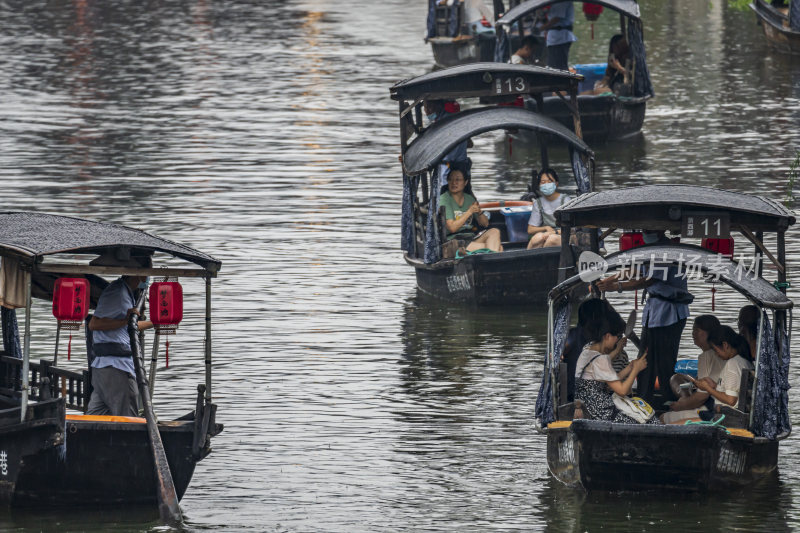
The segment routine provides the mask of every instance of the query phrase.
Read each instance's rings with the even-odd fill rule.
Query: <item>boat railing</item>
[[[54,366],[51,361],[42,359],[38,363],[30,361],[29,392],[28,399],[42,401],[60,397],[64,397],[68,408],[85,412],[88,406],[90,394],[88,370],[77,372],[68,370]],[[22,359],[0,355],[0,394],[13,398],[20,398],[22,386]]]

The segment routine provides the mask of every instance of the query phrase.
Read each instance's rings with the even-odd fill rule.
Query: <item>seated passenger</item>
[[[744,337],[748,344],[750,353],[750,359],[755,360],[757,353],[758,329],[760,314],[759,309],[753,305],[746,305],[741,308],[738,315],[738,331],[740,335]]]
[[[554,210],[569,201],[570,197],[557,191],[559,180],[557,173],[551,167],[540,170],[538,177],[539,185],[527,229],[530,237],[527,249],[555,246],[561,246],[561,236],[560,231],[557,227],[554,215]]]
[[[589,342],[582,352],[577,362],[575,376],[575,399],[584,402],[584,412],[593,419],[635,424],[636,420],[624,414],[615,406],[614,395],[627,396],[631,391],[634,381],[639,373],[647,367],[646,355],[633,361],[618,374],[613,369],[609,354],[616,349],[620,343],[625,326],[624,322],[617,312],[613,311],[600,320],[592,320],[585,329]],[[653,416],[646,422],[650,424],[660,424],[658,418]]]
[[[495,252],[502,252],[502,248],[500,231],[495,228],[487,229],[479,232],[478,227],[487,228],[489,224],[488,217],[481,212],[478,202],[472,193],[469,171],[469,162],[451,163],[447,181],[447,191],[442,193],[439,201],[440,205],[445,207],[446,215],[446,228],[448,241],[456,238],[469,240],[465,251],[472,251],[480,249],[489,249]]]
[[[739,408],[740,387],[742,372],[753,370],[752,362],[749,358],[749,349],[745,339],[728,326],[722,326],[709,333],[708,341],[712,348],[721,359],[725,360],[725,364],[716,383],[707,378],[700,380],[692,380],[699,390],[707,392],[717,401],[732,407]]]
[[[591,298],[581,303],[578,309],[578,316],[577,325],[569,330],[562,355],[562,359],[567,365],[567,397],[570,402],[574,400],[574,392],[575,374],[577,361],[585,345],[589,342],[585,330],[586,325],[592,321],[602,319],[608,313],[614,311],[607,300],[599,298]]]
[[[619,94],[622,92],[622,86],[630,82],[630,75],[626,67],[626,63],[630,60],[630,49],[627,41],[620,33],[612,37],[610,42],[607,68],[602,79],[596,82],[593,89],[584,91],[580,94],[601,94],[611,92]]]
[[[670,387],[673,393],[679,399],[670,405],[670,411],[661,416],[664,423],[673,423],[683,420],[697,418],[700,412],[708,409],[706,404],[710,396],[706,391],[686,389],[687,385],[693,389],[690,376],[683,374],[674,374],[670,380]],[[709,333],[720,327],[719,320],[712,315],[699,315],[693,322],[692,337],[695,345],[703,351],[698,358],[698,366],[697,379],[702,380],[706,378],[710,379],[712,383],[716,383],[725,364],[724,360],[717,356],[708,341]]]

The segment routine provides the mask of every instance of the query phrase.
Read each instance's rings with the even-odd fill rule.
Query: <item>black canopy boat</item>
[[[177,503],[188,487],[197,463],[211,452],[210,439],[223,429],[215,420],[216,407],[211,396],[211,283],[222,263],[189,247],[122,226],[32,212],[1,212],[0,221],[0,291],[3,295],[2,322],[4,347],[0,361],[0,500],[12,506],[39,505],[158,504],[164,518],[170,511],[180,513]],[[93,308],[107,283],[101,276],[129,275],[162,277],[171,281],[151,286],[183,291],[172,280],[181,278],[205,280],[205,337],[204,348],[205,382],[199,386],[195,405],[186,406],[188,414],[174,420],[155,420],[150,399],[155,384],[159,329],[155,331],[149,376],[145,374],[143,332],[137,331],[135,314],[128,325],[145,418],[85,415],[91,392],[90,371],[65,369],[63,354],[59,360],[57,331],[55,353],[35,361],[31,356],[31,311],[33,298],[49,300],[59,301],[80,310],[80,288],[67,301],[64,287],[88,282],[89,307]],[[152,257],[158,262],[154,268],[99,266],[89,262],[100,256],[118,263],[134,257]],[[20,351],[15,311],[8,308],[13,292],[25,310],[24,343]],[[137,308],[145,310],[145,291],[140,291]],[[73,330],[84,323],[81,316],[73,316]],[[162,311],[168,306],[157,294],[158,307]],[[163,313],[149,313],[154,323],[158,315]],[[176,312],[170,304],[169,314]],[[192,264],[175,266],[179,262]]]
[[[436,0],[429,0],[428,10],[426,42],[430,43],[437,68],[445,68],[468,63],[492,61],[495,53],[495,35],[493,27],[493,13],[482,0],[457,0],[441,4]]]
[[[755,0],[750,5],[751,9],[755,12],[759,23],[762,27],[766,38],[770,46],[781,52],[793,54],[800,54],[800,3],[794,0],[790,3],[786,0]]]
[[[620,33],[625,36],[629,44],[631,58],[629,83],[615,85],[615,92],[607,92],[600,94],[580,94],[577,99],[580,112],[583,138],[592,141],[601,141],[619,139],[639,132],[643,125],[647,102],[654,94],[647,64],[639,6],[635,0],[595,0],[586,3],[596,4],[618,12],[620,16]],[[497,43],[496,59],[503,61],[508,59],[510,51],[508,40],[509,30],[513,24],[541,9],[560,0],[528,0],[511,9],[498,20],[496,25]],[[571,110],[564,100],[555,96],[547,96],[541,103],[533,100],[525,101],[527,106],[557,120],[568,127],[572,127]],[[607,64],[593,64],[575,65],[576,71],[585,77],[579,89],[582,92],[593,88],[594,82],[602,77]]]
[[[490,225],[500,230],[505,251],[499,253],[472,255],[463,258],[443,257],[442,250],[446,232],[443,213],[438,206],[440,183],[438,167],[444,156],[460,143],[482,133],[497,130],[533,131],[539,143],[542,167],[549,167],[548,144],[556,141],[569,147],[571,167],[579,195],[591,190],[594,170],[594,154],[580,137],[552,119],[523,108],[499,104],[514,103],[523,93],[541,101],[542,93],[566,90],[574,104],[580,75],[538,67],[493,63],[477,63],[441,70],[398,83],[391,88],[391,97],[399,102],[404,187],[403,192],[402,245],[406,262],[415,269],[418,287],[424,292],[443,299],[478,304],[520,304],[538,300],[544,302],[548,290],[557,283],[559,255],[563,252],[572,256],[580,251],[574,246],[527,249],[527,222],[532,204],[528,201],[481,202],[481,208],[492,213]],[[479,98],[489,106],[458,112],[423,128],[422,111],[423,102],[429,100],[460,100],[465,98]],[[580,118],[577,113],[573,115],[575,129],[580,133]],[[508,212],[510,205],[518,206],[521,212]],[[587,234],[580,242],[593,238]]]
[[[662,185],[631,188],[583,195],[555,211],[562,230],[576,224],[606,228],[606,235],[618,228],[668,230],[682,238],[702,239],[700,245],[679,243],[630,246],[632,231],[622,234],[620,251],[605,257],[605,265],[583,270],[556,286],[549,294],[548,348],[543,379],[536,405],[537,424],[547,436],[547,459],[550,472],[561,482],[590,489],[615,490],[669,489],[692,490],[719,490],[743,486],[777,469],[778,443],[792,432],[788,410],[788,381],[792,302],[786,295],[785,231],[796,221],[793,213],[776,202],[761,197],[698,186]],[[690,266],[708,282],[725,283],[761,310],[755,371],[743,373],[739,397],[744,401],[740,409],[724,406],[717,409],[723,427],[708,425],[677,425],[621,424],[575,417],[575,403],[567,400],[566,364],[559,362],[570,321],[570,292],[582,287],[591,271],[614,273],[635,265],[676,266],[688,273]],[[731,232],[737,231],[754,246],[753,262],[746,264],[746,256],[734,262]],[[764,279],[761,257],[766,256],[778,272],[774,284]],[[777,254],[773,254],[764,244],[763,233],[777,233]],[[663,406],[653,405],[658,412]]]

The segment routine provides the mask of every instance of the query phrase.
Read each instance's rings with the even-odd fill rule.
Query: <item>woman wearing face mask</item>
[[[539,185],[531,216],[528,223],[528,232],[530,239],[527,248],[529,249],[561,245],[561,237],[553,214],[556,209],[571,199],[570,197],[557,191],[558,181],[558,176],[554,169],[546,168],[539,171]]]
[[[652,272],[643,271],[638,273],[631,279],[624,280],[617,274],[596,282],[598,289],[604,292],[615,291],[645,290],[647,298],[642,317],[643,331],[641,337],[650,357],[650,365],[642,374],[638,382],[639,393],[646,402],[652,403],[657,377],[665,400],[676,400],[668,385],[673,374],[680,344],[680,340],[689,312],[689,305],[693,300],[693,296],[688,292],[686,276],[681,277],[675,265],[654,267]],[[663,231],[644,231],[643,236],[644,244],[658,244],[667,245],[671,243]]]

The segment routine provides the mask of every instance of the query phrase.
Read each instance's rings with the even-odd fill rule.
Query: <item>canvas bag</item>
[[[614,393],[613,400],[615,406],[619,411],[640,423],[644,424],[654,416],[654,410],[649,404],[639,397],[627,397]]]

